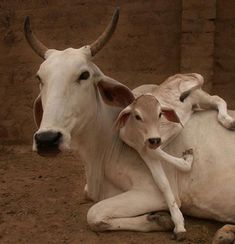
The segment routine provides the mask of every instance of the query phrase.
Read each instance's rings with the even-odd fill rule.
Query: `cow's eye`
[[[84,71],[84,73],[83,71],[79,77],[79,80],[86,80],[90,77],[90,73],[88,71]]]
[[[142,119],[139,115],[135,115],[135,119],[139,121],[143,120]]]
[[[162,117],[162,113],[160,113],[159,116],[160,119]]]
[[[36,75],[36,78],[40,85],[43,85],[42,81],[39,75]]]

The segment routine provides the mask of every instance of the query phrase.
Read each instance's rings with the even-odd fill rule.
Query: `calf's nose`
[[[156,149],[161,143],[161,138],[149,138],[148,141],[149,147],[152,149]]]
[[[35,137],[35,141],[37,145],[38,150],[43,150],[58,149],[60,141],[61,141],[62,134],[60,132],[56,132],[49,131],[45,132],[41,132],[36,134]]]

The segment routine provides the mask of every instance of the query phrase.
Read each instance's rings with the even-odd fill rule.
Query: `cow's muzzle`
[[[37,148],[38,153],[43,156],[47,156],[54,155],[60,152],[59,147],[60,144],[62,139],[62,133],[58,132],[48,131],[44,132],[40,132],[35,134],[35,140]]]

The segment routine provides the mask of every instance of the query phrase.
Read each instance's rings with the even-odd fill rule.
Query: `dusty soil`
[[[92,204],[84,199],[83,190],[85,181],[83,164],[73,156],[68,154],[64,154],[54,158],[43,158],[32,152],[30,146],[1,146],[0,151],[0,243],[16,244],[21,243],[39,244],[54,243],[58,244],[63,243],[102,243],[106,244],[113,243],[129,244],[152,243],[168,244],[177,242],[170,240],[171,233],[139,233],[123,231],[117,232],[96,233],[91,231],[88,226],[86,220],[86,215],[87,211]],[[216,230],[222,225],[216,222],[186,218],[186,225],[188,232],[188,236],[187,240],[183,242],[188,244],[195,243],[211,243],[211,239]]]

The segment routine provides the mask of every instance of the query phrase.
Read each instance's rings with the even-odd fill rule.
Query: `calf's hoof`
[[[182,156],[184,160],[185,160],[187,164],[187,168],[184,169],[185,172],[187,172],[191,170],[194,158],[193,153],[193,149],[190,149],[186,150],[184,153],[183,151],[183,156]]]
[[[147,217],[147,218],[149,221],[153,221],[157,222],[161,227],[162,225],[162,227],[164,231],[169,231],[174,229],[174,224],[169,213],[167,212],[152,212],[154,213],[150,213]]]
[[[235,121],[233,121],[229,124],[228,129],[234,131],[235,131]]]
[[[186,232],[187,231],[183,232],[174,233],[172,239],[176,240],[177,241],[184,241],[186,238]]]
[[[184,151],[183,153],[183,157],[186,157],[188,155],[193,155],[193,149],[191,148],[189,149]]]

